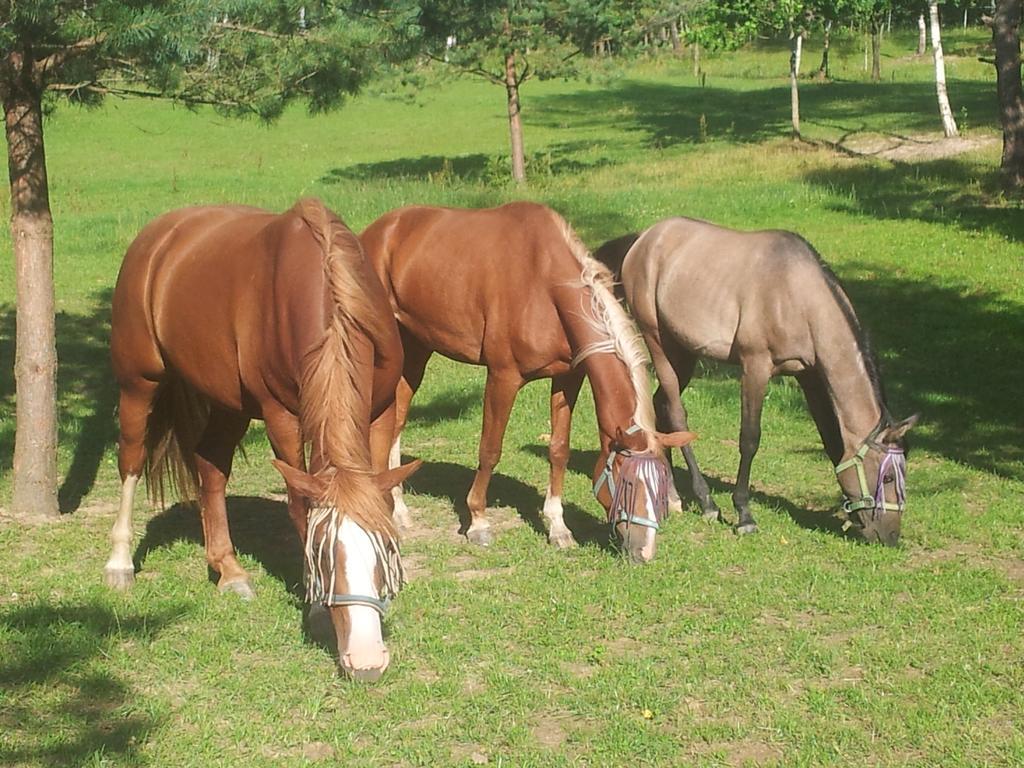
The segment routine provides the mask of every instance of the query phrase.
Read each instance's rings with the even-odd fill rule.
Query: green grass
[[[911,38],[888,40],[881,85],[866,82],[859,40],[839,40],[831,83],[802,83],[806,144],[789,142],[785,50],[775,44],[707,61],[703,88],[684,63],[658,61],[597,69],[589,82],[531,82],[523,92],[531,184],[521,191],[503,182],[506,132],[501,89],[468,81],[435,83],[408,101],[375,89],[332,116],[313,119],[295,110],[270,129],[157,104],[114,102],[93,112],[59,109],[46,126],[55,218],[61,424],[62,521],[31,527],[0,514],[0,761],[5,765],[465,765],[484,760],[491,765],[1018,765],[1024,762],[1021,501],[1024,490],[1024,430],[1019,403],[1024,365],[1024,216],[996,190],[997,143],[946,160],[897,163],[836,153],[826,144],[847,137],[938,134],[928,59],[915,60]],[[106,358],[109,295],[124,248],[145,221],[174,206],[230,200],[282,209],[304,194],[320,195],[358,230],[385,211],[409,201],[481,206],[525,196],[556,206],[592,245],[678,212],[739,226],[796,229],[815,244],[846,284],[878,350],[895,415],[922,412],[910,459],[910,502],[901,549],[868,547],[839,535],[832,516],[838,490],[794,383],[774,382],[765,407],[763,444],[754,466],[754,510],[762,533],[742,539],[687,512],[661,532],[656,562],[633,568],[612,552],[587,477],[597,452],[593,406],[586,391],[577,409],[565,519],[584,545],[566,553],[551,550],[538,530],[546,475],[547,387],[533,383],[521,393],[490,495],[499,538],[489,551],[472,548],[456,534],[476,459],[483,372],[434,358],[402,446],[428,463],[410,483],[419,528],[403,545],[413,578],[386,620],[393,666],[375,687],[339,680],[330,652],[304,630],[299,559],[262,429],[252,429],[229,490],[233,538],[259,594],[253,604],[219,596],[206,575],[199,522],[190,509],[136,507],[137,585],[125,596],[107,593],[100,577],[117,491],[113,389]],[[687,394],[699,454],[719,504],[727,508],[737,461],[738,387],[732,370],[708,367]],[[993,73],[975,60],[983,36],[949,34],[951,100],[974,138],[996,137]],[[13,268],[9,257],[0,264],[0,498],[9,498],[13,429]]]

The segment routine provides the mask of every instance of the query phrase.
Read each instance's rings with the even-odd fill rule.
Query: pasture
[[[951,32],[946,43],[951,102],[966,126],[966,152],[935,158],[939,127],[928,58],[914,59],[912,39],[887,39],[881,84],[867,83],[859,40],[840,41],[833,55],[833,83],[801,82],[805,143],[790,142],[785,48],[771,45],[706,59],[703,86],[683,60],[607,65],[586,81],[529,83],[522,93],[530,186],[506,184],[507,131],[502,90],[474,81],[436,81],[412,96],[384,83],[325,118],[292,111],[270,128],[158,103],[112,101],[95,111],[58,108],[46,128],[55,223],[63,520],[33,527],[0,513],[0,763],[11,766],[228,765],[1019,765],[1024,762],[1024,538],[1020,521],[1024,484],[1024,215],[999,195],[992,67],[977,62],[983,34]],[[406,495],[418,523],[403,544],[410,581],[385,620],[393,665],[376,686],[340,680],[329,646],[303,622],[300,554],[262,428],[251,428],[228,490],[233,537],[259,596],[251,604],[218,593],[207,575],[198,517],[190,507],[135,505],[137,584],[126,596],[106,591],[101,574],[117,499],[115,402],[107,355],[110,293],[124,249],[144,223],[163,211],[193,203],[232,201],[283,210],[301,195],[319,195],[358,232],[386,210],[412,202],[484,207],[524,196],[556,207],[590,246],[680,212],[740,228],[792,228],[813,243],[842,279],[874,341],[894,416],[923,415],[910,437],[908,505],[900,548],[869,547],[843,534],[837,519],[838,487],[795,383],[778,379],[770,387],[751,487],[760,534],[737,538],[728,525],[704,523],[692,505],[661,530],[655,562],[633,567],[613,550],[588,478],[599,445],[587,388],[576,410],[564,517],[582,546],[566,552],[548,547],[543,530],[548,384],[532,383],[519,395],[490,492],[496,544],[474,549],[458,532],[480,432],[483,371],[434,358],[413,407],[402,452],[425,461]],[[730,517],[740,408],[735,371],[705,365],[687,393],[696,450],[716,499]],[[7,503],[13,447],[13,269],[6,227],[0,237],[0,503]],[[916,149],[894,163],[881,150],[895,144]],[[818,63],[812,41],[804,70]]]

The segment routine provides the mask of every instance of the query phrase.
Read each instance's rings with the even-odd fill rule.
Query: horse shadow
[[[0,685],[4,692],[5,739],[0,740],[0,764],[67,766],[90,765],[97,755],[126,765],[146,762],[140,750],[151,734],[165,726],[165,718],[137,706],[140,694],[118,675],[90,661],[114,652],[124,643],[136,640],[149,641],[182,618],[190,608],[184,603],[138,612],[95,604],[73,606],[42,604],[5,606],[0,611],[0,629],[5,637],[18,638],[0,659]],[[54,626],[61,627],[60,643],[54,643]],[[52,738],[59,731],[61,739]]]
[[[751,499],[761,506],[774,508],[782,511],[799,526],[805,529],[819,531],[848,539],[862,540],[851,532],[843,530],[843,522],[831,514],[832,510],[820,510],[801,507],[782,497],[767,493],[751,488]],[[590,478],[599,455],[596,450],[574,450],[570,457],[568,469]],[[689,472],[685,467],[681,468],[673,463],[673,478],[684,502],[684,515],[687,509],[686,502],[691,502],[691,506],[696,505],[697,501],[693,495]],[[728,494],[734,490],[734,486],[705,472],[704,476],[713,494],[717,497]],[[547,456],[547,448],[539,445],[526,445],[524,449],[538,456]],[[727,519],[730,513],[723,509],[723,518]]]
[[[337,662],[337,645],[333,627],[326,612],[306,604],[303,571],[304,556],[302,544],[288,514],[286,503],[260,497],[244,496],[228,496],[227,501],[228,524],[236,553],[256,560],[269,576],[283,585],[297,607],[301,606],[303,635],[307,643],[319,647]],[[164,510],[150,519],[133,557],[136,569],[141,569],[150,553],[178,541],[204,546],[204,539],[200,516],[195,506],[188,503],[178,503]],[[207,578],[214,587],[220,575],[208,566]]]
[[[474,480],[475,470],[452,462],[426,462],[405,486],[412,492],[447,500],[458,517],[461,533],[465,533],[472,521],[465,498]],[[541,514],[545,498],[535,488],[507,475],[495,473],[492,477],[488,493],[488,507],[504,506],[513,508],[521,519],[536,533],[546,539],[548,532],[547,525]],[[608,526],[573,503],[563,499],[564,521],[579,545],[593,545],[610,552],[616,550],[610,538]]]
[[[85,315],[60,312],[56,315],[56,330],[58,363],[57,382],[59,444],[74,444],[71,463],[58,490],[58,502],[61,513],[74,512],[93,488],[105,451],[117,440],[117,428],[114,416],[118,395],[109,360],[110,316],[111,287],[92,294],[93,310]],[[0,314],[0,399],[4,411],[13,413],[15,397],[14,363],[16,309],[11,308]],[[11,467],[13,459],[16,419],[0,419],[0,466]]]

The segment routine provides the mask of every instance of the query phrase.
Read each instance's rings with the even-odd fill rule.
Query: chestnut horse
[[[105,570],[107,584],[124,589],[133,582],[131,511],[138,478],[145,472],[151,493],[162,500],[165,480],[187,497],[199,498],[207,561],[219,575],[219,589],[253,596],[248,574],[237,561],[228,528],[225,494],[234,452],[253,418],[262,419],[288,488],[288,511],[306,551],[307,600],[327,606],[336,632],[341,668],[360,679],[377,679],[389,662],[379,623],[385,600],[401,589],[403,574],[386,492],[417,465],[373,475],[370,445],[370,420],[391,407],[402,364],[401,341],[382,288],[353,233],[317,200],[304,200],[282,215],[240,206],[193,207],[168,213],[147,225],[127,250],[113,295],[111,347],[113,366],[119,389],[121,505],[112,533],[113,549]],[[385,465],[393,423],[385,418],[380,446],[378,470]],[[309,475],[305,471],[304,439],[312,442]]]
[[[898,423],[890,416],[875,359],[852,305],[837,279],[810,244],[795,233],[780,231],[742,232],[679,216],[659,222],[639,235],[627,235],[604,244],[594,255],[620,277],[625,298],[648,344],[660,385],[654,403],[661,428],[687,429],[687,414],[679,396],[690,380],[700,356],[741,366],[740,464],[732,500],[738,513],[737,533],[755,532],[757,526],[748,508],[751,463],[759,445],[761,411],[769,378],[785,373],[797,377],[845,497],[844,512],[856,513],[864,538],[890,544],[898,542],[905,501],[905,434],[917,420],[917,415]],[[690,446],[682,452],[690,472],[694,493],[708,519],[720,517]]]
[[[645,355],[638,334],[611,291],[609,272],[592,259],[569,225],[556,212],[539,204],[520,202],[483,210],[413,206],[386,213],[361,234],[363,245],[387,290],[402,334],[406,362],[396,400],[397,414],[392,464],[397,462],[400,435],[412,396],[420,385],[429,356],[435,351],[456,360],[487,367],[479,465],[466,502],[472,519],[466,537],[483,546],[493,541],[485,513],[488,484],[500,456],[503,436],[516,395],[526,381],[551,377],[550,478],[543,510],[549,522],[549,540],[558,547],[575,544],[564,522],[561,500],[564,475],[568,460],[571,413],[585,374],[592,385],[602,446],[594,472],[594,491],[633,560],[647,561],[654,556],[656,530],[667,506],[668,472],[662,446],[686,444],[691,434],[662,435],[655,432]],[[396,492],[396,520],[408,523],[408,511]]]

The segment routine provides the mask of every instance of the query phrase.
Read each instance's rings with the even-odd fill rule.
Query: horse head
[[[339,663],[343,671],[352,678],[371,682],[377,680],[389,665],[390,655],[383,641],[381,620],[390,599],[396,595],[405,581],[397,540],[390,531],[377,529],[357,521],[364,517],[340,511],[325,500],[330,496],[329,481],[322,476],[309,474],[276,459],[272,464],[282,473],[290,492],[305,498],[309,507],[305,547],[306,559],[307,600],[327,607],[336,634]],[[416,471],[422,463],[418,460],[373,476],[374,493],[382,493],[385,507],[390,500],[390,490]]]
[[[852,457],[839,463],[835,469],[840,486],[846,498],[843,505],[849,523],[858,527],[865,540],[894,546],[899,542],[903,512],[905,508],[906,453],[905,435],[919,419],[917,414],[897,423],[886,418],[869,434]]]
[[[594,480],[594,495],[607,512],[608,518],[625,551],[633,562],[649,562],[655,555],[656,533],[668,512],[668,497],[672,482],[670,467],[663,449],[669,447],[682,447],[697,437],[693,433],[681,432],[668,434],[654,433],[644,446],[637,445],[645,439],[636,426],[625,431],[617,429],[603,462],[599,459]]]

